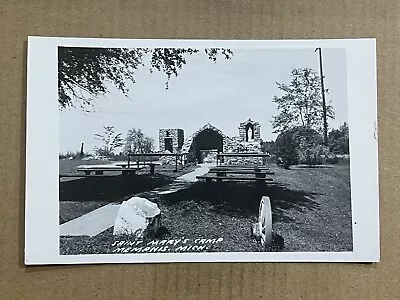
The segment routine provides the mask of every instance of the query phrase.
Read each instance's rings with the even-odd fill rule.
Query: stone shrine
[[[159,129],[159,151],[162,152],[168,151],[171,153],[176,153],[181,151],[184,141],[184,133],[183,129]]]
[[[260,123],[253,121],[249,118],[247,121],[240,123],[239,128],[238,126],[239,136],[243,142],[248,142],[259,141],[261,137],[260,130]]]
[[[209,123],[206,124],[184,140],[184,131],[181,129],[159,129],[159,152],[180,153],[188,153],[187,161],[200,163],[204,161],[205,156],[222,152],[229,153],[239,153],[243,152],[252,153],[262,153],[262,141],[260,131],[261,127],[259,122],[254,121],[249,119],[239,124],[238,129],[238,136],[234,136],[230,137],[226,135],[219,129]],[[250,161],[258,162],[260,158],[231,158],[227,159],[240,163],[250,163]],[[175,163],[175,157],[164,157],[161,159],[163,164]]]

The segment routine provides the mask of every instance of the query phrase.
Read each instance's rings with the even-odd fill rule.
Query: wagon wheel
[[[258,222],[259,226],[261,242],[262,246],[266,248],[272,245],[272,212],[271,207],[270,198],[266,196],[263,196],[260,203],[259,212],[259,218]]]

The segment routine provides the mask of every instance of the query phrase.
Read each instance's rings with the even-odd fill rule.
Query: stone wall
[[[231,137],[224,148],[224,153],[245,153],[243,152],[252,153],[262,153],[261,140],[257,141],[248,142],[242,141],[242,137]],[[227,157],[224,162],[228,164],[262,164],[263,159],[255,157],[253,158]]]
[[[175,165],[176,161],[176,158],[173,156],[162,156],[161,158],[160,156],[159,162],[163,165]],[[168,151],[162,151],[165,153],[171,153]]]
[[[232,142],[230,137],[224,135],[223,138],[223,152],[227,152],[230,147],[230,145]]]
[[[224,152],[231,153],[239,153],[243,152],[254,153],[262,153],[261,141],[257,141],[249,142],[242,141],[240,137],[233,137],[232,139],[231,137],[225,148]]]
[[[166,151],[165,144],[165,139],[167,138],[171,138],[172,143],[172,147],[171,152],[174,153],[180,152],[182,148],[184,139],[184,131],[181,129],[160,129],[159,132],[159,151],[162,152]]]

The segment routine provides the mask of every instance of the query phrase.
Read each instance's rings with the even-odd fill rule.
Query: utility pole
[[[84,154],[84,143],[81,143],[80,157],[83,158]]]
[[[324,143],[327,147],[328,145],[328,130],[327,121],[326,102],[325,96],[324,79],[323,71],[322,56],[322,52],[321,48],[316,48],[315,51],[315,53],[318,49],[319,55],[320,72],[321,82],[322,93],[323,109],[323,116],[324,136]]]

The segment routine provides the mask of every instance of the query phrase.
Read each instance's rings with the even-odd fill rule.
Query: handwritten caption
[[[110,246],[114,247],[113,253],[156,253],[179,252],[201,252],[209,250],[214,246],[222,242],[223,242],[223,238],[209,239],[198,238],[196,239],[179,239],[151,240],[150,241],[136,240],[138,241],[117,240]]]

